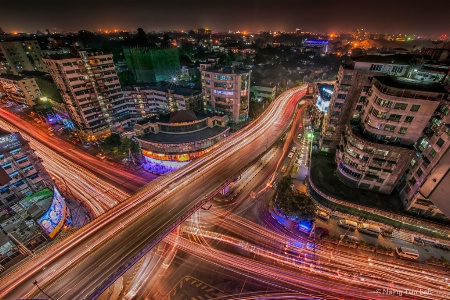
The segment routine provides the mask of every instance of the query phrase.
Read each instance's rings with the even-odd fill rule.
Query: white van
[[[403,247],[400,247],[396,248],[396,250],[397,255],[401,258],[408,259],[417,260],[419,257],[419,253],[417,250],[409,248]]]
[[[292,159],[294,154],[295,153],[290,152],[288,155],[288,158]]]
[[[381,228],[375,225],[370,224],[366,223],[362,223],[358,228],[358,231],[364,233],[378,237],[381,232]]]
[[[354,231],[356,230],[358,225],[357,222],[352,221],[345,219],[343,219],[338,221],[338,226],[349,229],[350,230]]]

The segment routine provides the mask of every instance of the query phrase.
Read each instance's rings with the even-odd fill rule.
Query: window
[[[432,159],[433,158],[436,156],[437,152],[433,149],[431,149],[429,153],[429,155]]]
[[[391,114],[389,117],[389,120],[395,121],[399,122],[402,116],[402,115],[395,114]]]
[[[416,112],[420,109],[420,105],[412,105],[412,107],[411,107],[410,111],[415,112]]]
[[[370,86],[364,86],[362,90],[364,92],[368,92],[370,88]]]
[[[423,172],[420,167],[417,169],[417,173],[416,174],[419,179],[422,175],[423,173]]]
[[[337,97],[339,99],[346,99],[347,94],[338,94]]]
[[[396,127],[397,126],[389,125],[385,125],[384,128],[385,131],[394,132],[394,131]]]
[[[372,64],[370,70],[373,71],[382,71],[382,69],[383,65],[380,65]]]
[[[397,133],[401,134],[405,134],[406,133],[408,128],[406,127],[400,127],[399,132]]]
[[[407,106],[407,104],[405,103],[395,103],[394,109],[396,109],[405,110]]]
[[[444,140],[440,138],[439,139],[436,143],[439,147],[442,147],[444,143]]]
[[[352,79],[352,75],[344,75],[343,78],[343,80],[351,80]]]
[[[405,121],[407,123],[411,123],[413,121],[414,117],[410,116],[406,116]]]
[[[360,103],[364,103],[366,99],[366,96],[360,96],[358,103],[359,102]]]

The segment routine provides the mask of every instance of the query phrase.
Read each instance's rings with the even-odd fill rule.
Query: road
[[[102,161],[71,144],[61,139],[50,136],[38,126],[33,126],[28,122],[17,115],[3,108],[0,108],[0,118],[15,126],[22,135],[23,133],[30,142],[34,149],[39,152],[42,144],[49,149],[78,165],[106,181],[114,185],[127,193],[132,193],[158,176],[144,172],[136,176],[136,172],[129,172],[125,166],[106,161]]]
[[[130,262],[134,263],[190,214],[197,209],[200,204],[213,195],[223,182],[232,177],[247,163],[252,161],[265,151],[268,144],[273,144],[291,121],[299,98],[305,94],[305,86],[285,92],[277,98],[257,120],[242,130],[217,144],[214,150],[185,167],[170,174],[157,179],[142,188],[134,195],[102,215],[60,243],[38,255],[27,264],[7,272],[1,279],[0,298],[11,299],[26,297],[43,297],[32,282],[37,280],[41,288],[55,299],[93,299],[96,294],[91,297],[92,292],[113,274],[118,276],[128,268],[119,269]]]

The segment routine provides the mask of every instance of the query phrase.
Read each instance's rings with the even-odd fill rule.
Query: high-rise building
[[[399,54],[382,56],[366,56],[356,59],[349,65],[342,65],[339,71],[328,112],[324,119],[321,141],[321,151],[336,151],[337,170],[336,174],[340,180],[348,185],[383,193],[391,193],[396,187],[406,209],[439,218],[446,218],[450,215],[449,206],[442,194],[450,191],[446,184],[450,177],[446,175],[449,170],[448,166],[450,142],[449,136],[450,110],[448,103],[450,89],[446,85],[447,68],[430,64],[421,57],[410,55]]]
[[[442,100],[447,98],[447,91],[439,85],[422,83],[421,81],[387,76],[375,76],[372,80],[372,85],[369,89],[361,110],[359,120],[347,123],[340,139],[340,146],[336,153],[336,159],[338,166],[336,174],[340,180],[349,185],[388,194],[391,193],[408,167],[416,152],[412,147],[419,137]]]
[[[324,152],[334,151],[339,143],[342,131],[350,119],[358,119],[364,103],[366,101],[367,93],[371,86],[373,76],[384,74],[399,76],[406,76],[411,65],[412,56],[408,55],[388,55],[386,56],[372,55],[362,57],[353,59],[352,63],[341,65],[337,75],[337,79],[331,99],[328,112],[324,119],[320,148]]]
[[[0,74],[10,74],[17,75],[23,71],[34,71],[49,72],[42,60],[43,55],[40,46],[36,40],[30,40],[28,41],[22,41],[0,42]]]
[[[113,62],[112,54],[94,53],[89,53],[85,51],[79,51],[78,56],[72,54],[52,55],[48,56],[43,59],[47,65],[51,75],[58,88],[69,113],[76,126],[90,136],[102,136],[110,133],[110,129],[118,122],[128,121],[130,110],[134,110],[134,106],[129,104],[128,99],[124,97]]]
[[[398,188],[400,196],[406,209],[412,212],[441,219],[450,219],[450,203],[448,195],[450,194],[450,176],[449,172],[450,160],[450,106],[447,100],[442,99],[440,103],[420,137],[414,145],[416,151],[415,155],[411,161],[408,171],[402,179],[402,181]]]
[[[250,91],[250,83],[251,71],[231,68],[216,69],[212,68],[206,68],[201,70],[203,95],[204,99],[203,105],[205,112],[223,113],[229,116],[230,122],[235,123],[245,122],[248,118]]]
[[[174,76],[178,76],[181,70],[178,48],[153,49],[146,47],[123,48],[126,63],[129,69],[133,74],[137,82],[153,83],[167,81],[171,80]]]

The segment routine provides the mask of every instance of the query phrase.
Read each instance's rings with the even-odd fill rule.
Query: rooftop
[[[171,89],[175,95],[187,96],[196,95],[201,93],[201,90],[184,87],[175,84],[167,83],[160,84],[158,83],[143,83],[141,84],[136,84],[125,86],[123,86],[123,90],[126,91],[130,91],[134,90],[135,87],[139,87],[142,90],[155,90],[162,91],[167,93]]]
[[[183,134],[179,134],[157,133],[159,134],[149,133],[137,139],[140,139],[146,141],[167,144],[178,144],[198,141],[213,137],[219,134],[228,130],[228,127],[225,128],[221,127],[215,127],[211,128],[207,127],[205,129],[195,132]]]
[[[447,94],[450,92],[449,89],[437,83],[424,83],[423,81],[419,80],[404,78],[399,78],[391,76],[374,76],[374,78],[383,85],[398,89],[409,90],[428,92],[439,93],[443,93]]]
[[[197,119],[195,112],[194,112],[191,110],[180,110],[182,111],[177,111],[170,113],[169,123],[179,123],[196,121]]]
[[[393,54],[391,55],[366,55],[358,57],[353,58],[351,59],[355,62],[366,62],[377,63],[398,64],[409,65],[413,64],[416,60],[423,59],[429,57],[422,54]]]
[[[236,68],[226,67],[218,69],[219,68],[208,68],[203,71],[209,72],[225,74],[246,74],[252,72],[249,70],[238,68]]]
[[[78,58],[78,57],[74,55],[69,53],[64,53],[66,54],[51,54],[44,57],[45,58],[55,60],[73,59]]]

